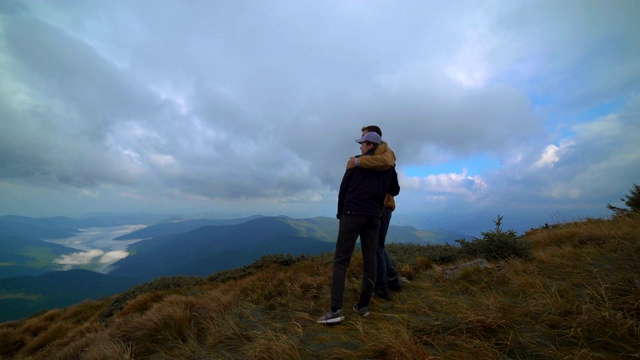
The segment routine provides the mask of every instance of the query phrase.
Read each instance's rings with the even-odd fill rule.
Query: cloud
[[[86,265],[91,263],[95,258],[100,257],[105,255],[105,251],[98,249],[88,250],[90,251],[78,252],[64,255],[54,260],[54,263],[62,265],[69,266]]]
[[[539,158],[534,157],[535,153],[516,164],[506,166],[488,178],[488,182],[499,186],[505,198],[520,199],[524,203],[546,203],[555,208],[575,207],[594,210],[599,214],[603,213],[608,202],[614,201],[631,187],[631,183],[640,176],[635,168],[640,162],[640,153],[637,148],[640,129],[638,121],[638,96],[628,102],[628,106],[617,113],[605,115],[576,125],[571,128],[572,132],[560,141],[560,146],[551,145],[546,147]],[[559,200],[567,201],[564,205]]]
[[[407,177],[401,180],[403,189],[411,191],[421,191],[437,195],[441,197],[448,195],[461,196],[465,201],[472,202],[477,200],[479,195],[488,188],[488,184],[478,175],[472,176],[468,176],[466,170],[459,174],[455,173],[445,174],[431,175],[424,177]]]
[[[107,265],[111,264],[119,260],[126,258],[129,254],[127,251],[121,250],[117,250],[115,251],[110,251],[105,253],[100,257],[99,262],[100,264]]]
[[[569,207],[592,212],[624,194],[640,174],[637,152],[638,92],[640,86],[638,5],[633,2],[606,3],[593,1],[490,2],[415,3],[297,2],[160,3],[145,1],[101,3],[36,1],[0,7],[0,184],[0,212],[30,215],[57,215],[61,208],[73,216],[88,211],[193,211],[303,215],[333,214],[337,189],[348,157],[358,152],[355,140],[362,125],[378,124],[398,158],[398,168],[453,168],[419,177],[404,179],[408,191],[397,199],[399,205],[412,209],[429,208],[432,200],[475,211],[530,208],[551,212]],[[497,166],[484,167],[484,158]]]
[[[548,145],[545,149],[539,160],[534,164],[534,168],[542,168],[546,166],[551,166],[559,160],[558,153],[560,148],[555,145]]]

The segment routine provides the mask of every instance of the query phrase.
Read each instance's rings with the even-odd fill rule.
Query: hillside
[[[23,318],[39,311],[60,307],[65,307],[87,299],[97,299],[119,293],[133,286],[136,282],[132,279],[110,276],[85,270],[69,270],[52,272],[38,276],[24,276],[0,279],[0,322],[10,320]]]
[[[450,246],[391,245],[389,249],[401,274],[411,281],[388,302],[375,298],[370,307],[371,317],[359,318],[347,308],[345,323],[331,327],[318,324],[315,320],[327,311],[331,278],[331,254],[308,257],[271,256],[239,269],[214,273],[207,277],[172,277],[160,278],[99,301],[91,301],[37,315],[21,321],[0,324],[0,355],[7,359],[46,358],[69,359],[208,359],[212,358],[245,359],[529,359],[589,358],[611,359],[640,357],[640,263],[640,216],[603,220],[592,219],[544,227],[527,232],[517,243],[529,246],[529,256],[490,260],[490,268],[472,267],[451,275],[447,270],[469,259],[459,254],[460,248],[483,249],[484,245],[508,246],[502,241],[512,234],[497,230],[481,240],[498,240],[492,243],[464,244],[459,248]],[[361,257],[356,255],[348,273],[345,304],[354,303],[360,282]]]

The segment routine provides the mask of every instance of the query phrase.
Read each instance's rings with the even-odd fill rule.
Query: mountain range
[[[0,284],[0,321],[16,319],[42,309],[69,305],[82,300],[121,292],[129,286],[151,280],[158,277],[179,275],[206,276],[215,272],[245,266],[264,256],[273,254],[310,255],[333,251],[338,229],[338,220],[325,217],[295,219],[283,216],[274,217],[256,216],[238,219],[186,219],[172,217],[146,224],[144,228],[112,239],[119,241],[136,239],[141,240],[127,247],[128,256],[111,265],[107,274],[76,270],[61,272],[62,268],[53,261],[60,257],[80,250],[51,243],[43,239],[67,238],[81,233],[82,229],[130,224],[143,224],[157,219],[139,217],[127,221],[124,217],[95,217],[84,219],[74,219],[62,217],[38,219],[14,216],[2,216],[0,220]],[[457,235],[439,231],[423,231],[410,226],[395,226],[391,225],[386,241],[399,243],[432,244],[450,242]],[[103,291],[97,291],[93,284]]]
[[[295,255],[306,254],[316,254],[333,250],[334,244],[322,238],[325,234],[315,234],[295,227],[284,218],[261,217],[241,224],[217,226],[202,226],[184,233],[160,236],[131,245],[129,249],[132,255],[114,264],[110,275],[130,276],[147,281],[160,276],[183,275],[192,275],[205,276],[217,271],[239,267],[246,265],[265,255],[282,253]]]

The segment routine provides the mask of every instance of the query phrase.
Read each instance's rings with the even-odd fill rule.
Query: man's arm
[[[396,161],[395,153],[389,148],[387,143],[382,143],[379,147],[374,155],[368,156],[362,156],[357,159],[357,166],[363,168],[375,170],[379,171],[386,170],[395,165]],[[347,164],[347,169],[350,169],[356,167],[356,158],[352,156],[349,160]]]
[[[338,196],[337,213],[336,215],[337,219],[340,219],[343,211],[346,194],[350,184],[351,178],[353,175],[353,171],[347,170],[343,176],[343,178],[341,182]]]

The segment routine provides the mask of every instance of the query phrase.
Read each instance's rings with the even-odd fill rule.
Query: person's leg
[[[352,254],[361,228],[362,228],[367,218],[354,216],[342,216],[339,225],[339,231],[334,254],[334,260],[331,293],[331,310],[341,309],[343,305],[343,300],[346,276],[346,271],[350,263]]]
[[[386,261],[386,253],[385,249],[378,246],[376,250],[376,259],[377,269],[376,274],[375,293],[384,293],[387,286],[387,281],[386,280],[388,276],[387,272]]]
[[[379,218],[367,218],[368,220],[366,225],[362,230],[360,234],[361,246],[363,258],[363,276],[360,296],[358,303],[358,307],[367,307],[369,303],[374,290],[376,278],[377,240],[379,232],[380,220]]]
[[[386,267],[386,271],[388,279],[387,284],[393,280],[391,279],[397,279],[397,272],[390,257],[385,248],[384,253],[385,263]]]
[[[398,292],[402,290],[402,285],[399,277],[388,254],[385,249],[385,256],[387,263],[387,275],[388,279],[387,284],[387,289],[393,291]]]
[[[380,218],[380,225],[378,234],[377,249],[376,251],[377,255],[377,272],[375,290],[377,293],[384,294],[387,292],[388,272],[387,262],[390,261],[385,249],[385,241],[389,226],[392,211],[388,208],[384,208]]]
[[[386,268],[387,280],[386,285],[387,285],[386,289],[389,289],[397,292],[402,290],[402,285],[399,277],[391,259],[388,253],[385,248],[384,252]],[[385,211],[388,211],[387,224],[387,230],[392,216],[392,210],[388,208],[385,208]],[[385,232],[385,239],[386,237],[386,230]]]

